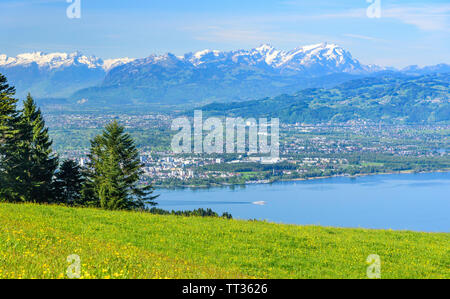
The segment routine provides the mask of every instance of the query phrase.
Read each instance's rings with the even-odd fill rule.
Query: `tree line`
[[[148,206],[156,205],[153,186],[140,184],[143,171],[137,148],[133,140],[123,127],[116,122],[109,123],[100,135],[91,140],[87,166],[82,167],[72,160],[60,161],[59,156],[52,151],[52,142],[41,111],[37,106],[31,95],[28,95],[21,109],[18,108],[18,101],[15,97],[15,88],[9,85],[5,76],[0,74],[0,201],[63,204],[75,206],[84,206],[95,207],[111,210],[146,210]]]

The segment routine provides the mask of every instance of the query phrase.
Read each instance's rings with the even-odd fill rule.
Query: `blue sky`
[[[368,18],[366,11],[371,4],[364,0],[315,0],[311,1],[293,0],[136,0],[81,0],[81,19],[68,19],[65,11],[70,4],[63,0],[0,0],[0,53],[14,56],[20,53],[34,51],[54,52],[58,51],[71,52],[78,50],[86,54],[105,58],[132,57],[136,58],[169,52],[179,55],[187,52],[209,49],[227,50],[252,48],[264,43],[269,43],[279,49],[291,49],[303,45],[324,42],[336,43],[349,50],[354,57],[367,64],[376,64],[400,67],[413,64],[426,65],[441,63],[450,63],[450,2],[446,0],[415,1],[411,0],[381,0],[381,18]]]

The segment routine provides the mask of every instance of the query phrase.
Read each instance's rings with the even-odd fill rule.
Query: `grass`
[[[53,206],[0,204],[0,278],[65,278],[69,255],[76,254],[80,256],[82,278],[366,278],[366,259],[370,254],[380,255],[382,278],[450,278],[450,235],[358,229],[342,229],[311,226],[299,226],[209,218],[189,218],[170,216],[160,216],[131,212],[112,212],[93,209],[81,209]]]

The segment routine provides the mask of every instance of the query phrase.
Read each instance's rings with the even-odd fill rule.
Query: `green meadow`
[[[356,229],[343,229],[312,226],[297,226],[261,222],[191,217],[159,216],[135,212],[113,212],[94,209],[26,204],[0,204],[0,278],[67,278],[66,271],[71,264],[67,261],[67,257],[74,254],[81,258],[81,278],[301,278],[367,278],[367,257],[373,253],[381,256],[381,278],[450,278],[450,234],[442,234]]]

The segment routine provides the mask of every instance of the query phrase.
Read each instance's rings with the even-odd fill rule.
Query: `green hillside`
[[[292,123],[299,122],[311,123],[332,121],[337,122],[344,122],[350,120],[362,119],[375,121],[416,123],[429,122],[444,122],[450,120],[450,73],[412,77],[393,75],[388,75],[380,77],[371,77],[363,79],[350,81],[331,89],[309,89],[303,90],[293,95],[283,95],[276,97],[259,100],[226,104],[220,103],[204,106],[202,110],[211,115],[218,115],[250,117],[274,117],[279,118],[283,121]]]
[[[91,209],[80,209],[52,206],[0,204],[0,278],[64,278],[68,266],[67,257],[73,254],[79,255],[81,259],[82,278],[243,278],[247,277],[262,278],[366,278],[367,256],[377,253],[381,258],[381,272],[383,278],[450,278],[450,235],[355,229],[340,229],[311,226],[307,227],[211,218],[189,218],[170,216],[158,216],[133,212],[113,212]]]

